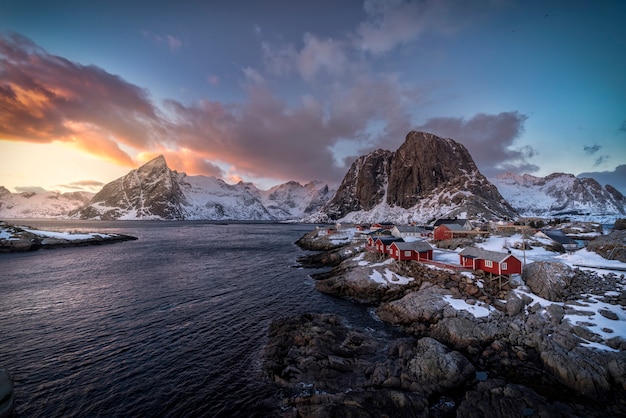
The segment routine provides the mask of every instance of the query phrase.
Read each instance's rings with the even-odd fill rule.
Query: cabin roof
[[[569,237],[559,230],[542,230],[543,234],[544,234],[554,241],[555,241],[563,245],[574,244],[576,244],[576,241],[570,237]]]
[[[460,256],[471,258],[476,258],[480,259],[493,261],[499,263],[503,262],[508,258],[513,256],[509,253],[502,253],[494,251],[487,250],[475,247],[466,247],[462,252],[461,250]]]
[[[414,241],[410,242],[395,242],[392,244],[402,251],[407,251],[414,250],[418,252],[422,252],[429,251],[433,249],[429,244],[423,241]]]
[[[452,223],[453,224],[442,224],[438,226],[444,226],[450,230],[453,231],[457,231],[462,232],[467,230],[461,225]]]

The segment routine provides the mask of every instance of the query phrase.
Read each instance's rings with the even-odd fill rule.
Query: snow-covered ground
[[[599,255],[584,248],[572,253],[563,254],[549,251],[542,247],[537,246],[525,251],[513,248],[516,243],[521,244],[524,240],[522,234],[507,237],[493,236],[476,246],[490,251],[503,252],[511,251],[514,256],[528,264],[537,261],[549,261],[560,262],[577,269],[581,265],[594,267],[585,267],[580,270],[595,272],[599,277],[613,273],[622,279],[617,281],[616,288],[598,295],[584,294],[579,300],[562,303],[549,301],[534,294],[524,284],[518,274],[513,280],[520,285],[515,290],[521,297],[524,293],[533,300],[529,306],[536,304],[545,307],[554,304],[564,307],[568,313],[564,317],[573,325],[584,326],[599,337],[594,341],[587,341],[585,345],[598,349],[615,351],[603,342],[616,336],[626,339],[626,311],[623,306],[606,303],[601,300],[604,296],[617,296],[626,290],[626,280],[624,271],[617,270],[626,268],[626,263],[614,260],[607,260]],[[465,300],[446,297],[446,303],[458,310],[464,310],[477,317],[487,316],[496,308],[479,304],[469,304]],[[377,271],[368,277],[378,283],[407,283],[412,278],[402,277],[386,269],[383,274]],[[450,264],[459,264],[459,254],[463,249],[449,250],[435,248],[433,254],[434,260]],[[361,266],[381,266],[392,262],[391,258],[381,263],[371,263],[365,260],[363,252],[354,259]],[[606,314],[608,311],[610,316],[618,319],[609,319]],[[474,277],[472,273],[461,273],[467,275]],[[542,244],[550,244],[547,240]]]

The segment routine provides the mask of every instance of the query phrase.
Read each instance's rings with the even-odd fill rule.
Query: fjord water
[[[100,246],[55,249],[16,254],[0,254],[0,367],[9,368],[15,381],[16,417],[161,416],[266,416],[278,397],[263,375],[260,355],[267,340],[268,324],[275,318],[310,312],[332,312],[344,316],[351,325],[382,329],[365,308],[316,292],[306,270],[295,267],[297,257],[304,253],[293,243],[313,226],[308,225],[189,222],[93,222],[40,221],[29,223],[42,229],[96,231],[134,235],[140,240]]]

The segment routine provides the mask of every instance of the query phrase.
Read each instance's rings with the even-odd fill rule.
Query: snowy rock
[[[526,266],[523,274],[523,278],[527,286],[537,295],[551,301],[565,301],[570,292],[569,288],[575,275],[574,269],[562,263],[537,261]]]

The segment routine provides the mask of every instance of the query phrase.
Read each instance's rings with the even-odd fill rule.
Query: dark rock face
[[[392,151],[381,150],[377,150],[369,154],[358,158],[352,165],[344,178],[343,182],[330,202],[327,203],[324,210],[333,219],[338,219],[353,211],[365,210],[369,210],[382,201],[385,193],[385,182],[389,175],[390,162],[393,155]]]
[[[412,131],[408,134],[405,141],[396,152],[378,150],[357,159],[352,165],[335,195],[323,210],[331,219],[339,219],[352,211],[367,211],[382,203],[406,209],[414,207],[419,204],[426,206],[447,206],[471,214],[490,214],[502,217],[513,217],[516,212],[502,197],[496,188],[480,173],[466,148],[462,145],[450,139],[444,139],[428,133]]]
[[[166,219],[184,219],[180,204],[184,202],[184,196],[177,178],[177,173],[169,169],[162,155],[124,176],[106,185],[92,199],[89,205],[69,215],[84,219],[97,218],[106,220],[117,219],[124,213],[128,211],[135,211],[138,218],[145,217],[158,217]]]

